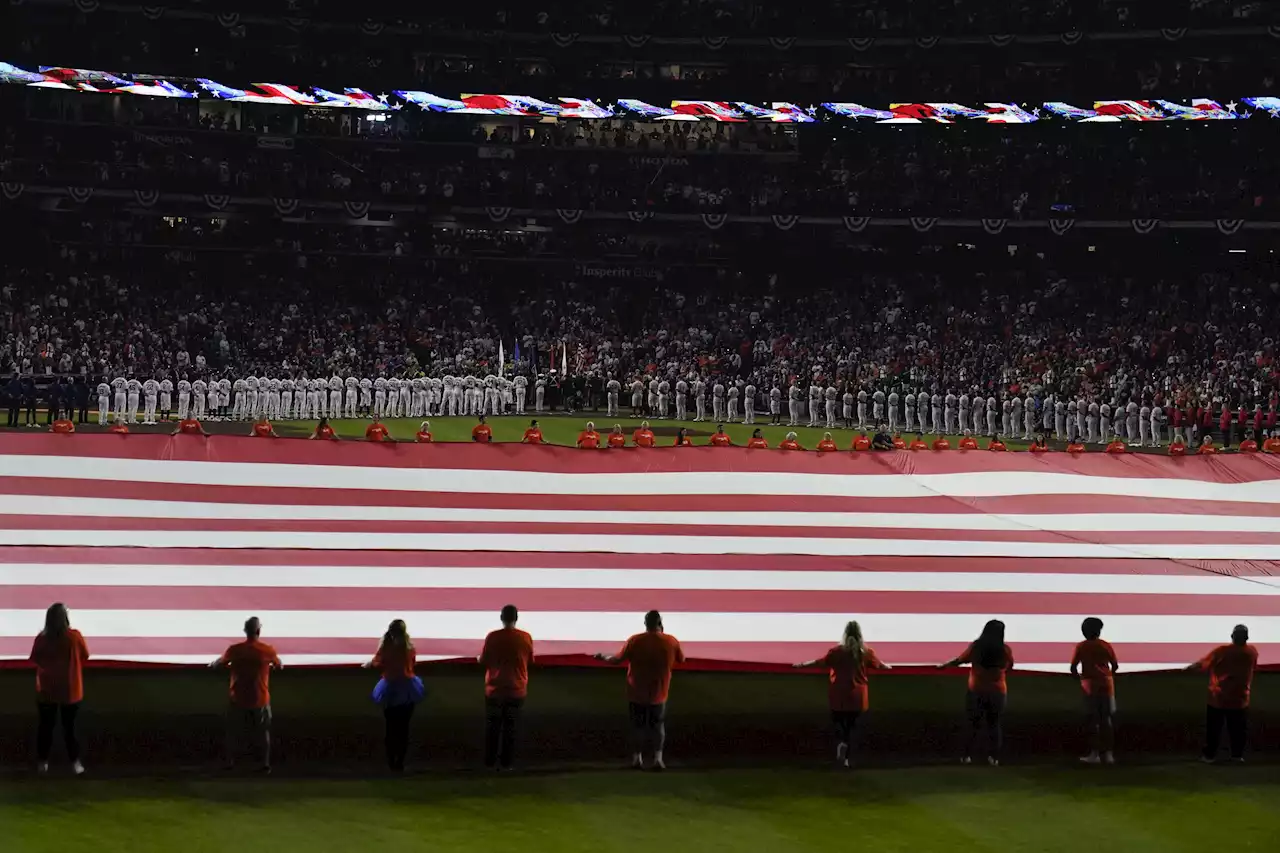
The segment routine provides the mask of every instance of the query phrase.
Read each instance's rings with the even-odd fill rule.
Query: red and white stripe
[[[813,658],[836,640],[846,620],[856,617],[883,659],[902,665],[935,663],[955,655],[990,618],[1002,618],[1021,667],[1050,671],[1065,669],[1085,615],[1101,617],[1127,671],[1181,666],[1227,638],[1235,622],[1248,623],[1265,663],[1280,664],[1280,460],[1266,456],[1197,458],[959,453],[826,454],[705,448],[599,451],[505,445],[381,445],[215,437],[6,435],[0,445],[0,658],[25,658],[49,602],[65,601],[98,658],[138,662],[202,663],[223,650],[247,615],[256,615],[287,662],[329,664],[365,661],[390,618],[405,618],[424,659],[474,656],[502,604],[517,604],[544,657],[613,649],[655,607],[691,657],[751,666]]]

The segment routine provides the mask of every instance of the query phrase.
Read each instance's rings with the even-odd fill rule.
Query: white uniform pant
[[[156,423],[157,404],[158,400],[157,395],[152,394],[145,396],[144,418],[145,423],[153,424]]]
[[[744,401],[744,409],[745,413],[744,422],[746,424],[754,424],[754,399],[749,396]]]
[[[126,412],[127,422],[132,424],[137,422],[137,418],[139,406],[139,394],[130,391],[127,396],[127,404]]]
[[[178,396],[178,410],[177,415],[179,420],[183,420],[187,418],[190,410],[190,392],[180,392]]]
[[[526,414],[526,404],[527,390],[525,387],[517,386],[515,394],[516,408],[516,414],[521,415]],[[615,409],[616,411],[617,399],[617,395],[613,394]]]
[[[697,397],[695,400],[695,421],[701,421],[705,420],[705,397]]]
[[[798,400],[789,400],[789,414],[790,418],[789,423],[790,426],[797,426],[802,416],[802,403]]]
[[[687,420],[687,400],[686,395],[682,393],[678,393],[675,398],[676,402],[676,420]]]
[[[826,421],[825,425],[828,429],[836,427],[835,421],[836,403],[833,401],[827,401],[825,406],[826,414]]]
[[[607,413],[609,417],[616,417],[618,414],[619,396],[618,392],[610,391],[607,394]],[[517,406],[519,411],[523,403]]]
[[[727,417],[728,421],[736,421],[739,416],[738,408],[739,400],[736,398],[729,398],[728,402]]]
[[[98,421],[99,425],[106,425],[109,413],[109,395],[98,395]]]

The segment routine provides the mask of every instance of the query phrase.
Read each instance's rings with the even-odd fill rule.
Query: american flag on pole
[[[474,656],[504,603],[517,604],[544,660],[612,649],[655,607],[695,661],[751,668],[813,658],[834,643],[847,619],[856,618],[886,663],[934,664],[958,653],[989,618],[1003,618],[1020,667],[1064,671],[1084,616],[1100,616],[1126,670],[1178,668],[1227,639],[1235,622],[1248,623],[1264,664],[1280,664],[1280,459],[1266,456],[1166,457],[971,452],[822,454],[734,448],[672,448],[583,451],[559,447],[379,444],[217,436],[5,435],[0,450],[0,657],[25,658],[51,601],[66,601],[97,658],[136,662],[205,662],[234,640],[246,615],[257,615],[287,663],[332,664],[364,661],[391,618],[405,618],[423,658]]]

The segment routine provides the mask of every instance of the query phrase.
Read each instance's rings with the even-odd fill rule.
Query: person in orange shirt
[[[1127,447],[1124,441],[1118,438],[1115,438],[1108,443],[1104,451],[1109,454],[1122,454],[1127,452]]]
[[[650,427],[648,421],[642,421],[640,427],[633,432],[633,444],[638,447],[651,447],[655,446],[655,436]]]
[[[1186,455],[1187,448],[1184,442],[1180,438],[1175,437],[1168,447],[1168,456],[1181,457]]]
[[[645,747],[652,746],[652,769],[664,771],[665,710],[673,668],[686,660],[677,638],[663,632],[662,618],[657,610],[650,610],[644,617],[645,632],[631,636],[617,655],[596,654],[597,659],[610,663],[628,663],[627,679],[629,707],[633,741],[632,767],[642,770]]]
[[[1264,440],[1262,447],[1262,451],[1267,453],[1280,454],[1280,431],[1274,433],[1268,438]]]
[[[992,437],[989,441],[987,450],[993,452],[1006,452],[1007,448],[998,435]]]
[[[625,447],[626,443],[626,439],[620,424],[615,424],[611,432],[607,438],[607,446],[610,448],[618,448]]]
[[[716,431],[710,438],[709,445],[716,447],[727,447],[732,446],[732,442],[729,436],[724,433],[723,424],[718,424]]]
[[[1003,741],[1002,718],[1007,702],[1007,690],[1006,673],[1013,668],[1014,661],[1011,649],[1004,641],[1005,624],[998,620],[990,620],[985,625],[979,637],[960,655],[939,667],[948,668],[963,664],[971,664],[966,701],[966,708],[970,729],[965,752],[961,760],[963,764],[971,763],[979,732],[985,724],[988,735],[988,764],[998,766]]]
[[[599,449],[600,437],[593,422],[587,422],[585,429],[578,435],[576,444],[578,448],[585,449]],[[621,434],[620,427],[617,427],[618,434]]]
[[[208,434],[204,429],[200,421],[193,417],[187,417],[179,422],[177,426],[171,434],[176,436],[180,434],[189,435],[196,435],[207,436]]]
[[[687,428],[681,427],[678,430],[673,443],[673,446],[679,447],[684,446],[692,446],[692,442]]]
[[[230,669],[230,703],[227,718],[226,747],[227,767],[233,766],[242,731],[251,731],[260,751],[260,771],[270,774],[270,755],[271,747],[270,730],[272,719],[269,688],[269,677],[271,669],[282,670],[283,666],[274,648],[260,640],[261,624],[257,617],[252,617],[244,623],[245,641],[231,645],[210,667]]]
[[[82,633],[70,627],[68,609],[61,603],[55,603],[47,609],[44,630],[35,638],[29,658],[36,668],[36,690],[39,719],[37,738],[38,773],[47,773],[55,726],[60,718],[66,752],[76,776],[84,773],[76,730],[76,720],[84,697],[83,680],[83,667],[90,654]]]
[[[899,433],[894,433],[892,439],[894,448],[898,450],[903,450],[907,449],[907,445],[905,441]]]
[[[1210,455],[1218,453],[1218,449],[1213,443],[1213,439],[1211,435],[1205,435],[1201,444],[1196,448],[1196,455]]]
[[[309,438],[323,440],[337,440],[337,436],[335,431],[329,424],[327,418],[321,418]]]
[[[929,449],[929,445],[923,438],[923,434],[917,434],[910,444],[909,449],[913,451],[925,451]]]
[[[1223,725],[1227,728],[1231,760],[1242,763],[1247,734],[1247,714],[1253,677],[1258,663],[1258,650],[1248,642],[1249,634],[1247,626],[1241,624],[1234,626],[1230,644],[1217,647],[1203,658],[1187,668],[1192,671],[1208,671],[1209,677],[1205,745],[1201,760],[1213,764],[1218,753]]]
[[[963,450],[978,450],[979,446],[975,437],[970,433],[967,430],[958,443],[958,449]]]
[[[374,690],[374,699],[383,706],[386,727],[385,748],[388,767],[394,772],[404,771],[409,742],[409,728],[416,704],[426,695],[421,679],[415,674],[416,652],[404,621],[397,618],[389,624],[373,659],[363,666],[380,670],[383,676]]]
[[[486,731],[485,736],[485,767],[490,768],[510,769],[514,758],[517,723],[528,690],[528,670],[534,659],[533,641],[529,634],[515,627],[518,620],[518,608],[509,604],[502,608],[500,615],[502,628],[487,634],[478,660],[485,670]]]
[[[374,442],[384,442],[389,440],[390,434],[388,429],[376,418],[367,427],[365,431],[365,439]]]
[[[492,440],[492,429],[487,425],[485,416],[482,414],[478,416],[478,423],[472,428],[472,436],[473,442],[482,443],[490,443]]]
[[[1047,436],[1043,433],[1038,433],[1028,450],[1034,453],[1040,453],[1051,452],[1047,442]]]
[[[65,418],[59,418],[52,423],[50,427],[50,432],[57,434],[74,434],[76,430],[74,422]]]
[[[125,435],[129,434],[129,430],[126,424],[122,422],[116,422],[110,426],[108,432],[115,434]]]
[[[1257,441],[1251,438],[1245,438],[1239,443],[1238,451],[1242,453],[1257,453],[1259,449]]]
[[[798,443],[796,434],[793,430],[792,432],[788,432],[779,446],[780,449],[789,450],[803,450],[802,446]]]
[[[932,450],[937,451],[946,451],[951,449],[951,446],[948,440],[944,436],[939,436],[932,444]],[[976,442],[975,444],[975,450],[976,448]]]
[[[748,441],[747,446],[750,449],[767,449],[769,446],[767,440],[763,437],[762,430],[758,428],[753,431],[752,435]]]
[[[1116,712],[1114,674],[1119,668],[1113,647],[1101,638],[1103,623],[1101,619],[1090,617],[1083,621],[1081,628],[1085,640],[1076,645],[1070,664],[1071,677],[1079,677],[1084,699],[1084,705],[1090,731],[1091,751],[1080,760],[1085,764],[1114,763],[1114,716]]]
[[[1069,453],[1085,453],[1087,450],[1084,444],[1077,440],[1078,441],[1072,441],[1067,444],[1065,451]]]
[[[272,425],[265,417],[254,423],[251,429],[250,437],[277,437]]]
[[[868,708],[868,669],[892,669],[880,661],[873,649],[864,645],[861,628],[857,621],[849,621],[846,626],[840,644],[830,649],[823,658],[796,664],[795,668],[807,668],[821,664],[828,668],[828,696],[831,718],[837,734],[837,762],[844,767],[850,767],[849,755],[854,744],[858,719]]]
[[[522,438],[522,443],[533,444],[541,444],[546,443],[544,439],[537,420],[531,420],[530,425],[525,431]]]
[[[871,447],[871,438],[866,435],[865,431],[855,437],[851,447],[855,451],[869,451]]]
[[[430,422],[424,420],[421,424],[419,429],[415,434],[415,441],[418,443],[433,443],[433,435],[430,429]]]
[[[832,437],[830,432],[824,432],[822,440],[818,443],[817,448],[818,452],[837,452],[838,448]]]

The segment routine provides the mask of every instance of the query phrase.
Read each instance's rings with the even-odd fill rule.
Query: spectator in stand
[[[1189,666],[1188,670],[1208,672],[1210,677],[1208,702],[1206,710],[1206,736],[1202,762],[1212,763],[1216,760],[1223,726],[1227,728],[1231,760],[1242,763],[1247,734],[1247,714],[1252,683],[1258,660],[1258,650],[1248,642],[1249,634],[1247,626],[1241,624],[1234,627],[1230,644],[1217,647],[1202,659]]]
[[[71,627],[67,607],[56,602],[47,609],[44,630],[35,638],[29,658],[36,668],[36,689],[39,724],[37,738],[37,770],[41,775],[48,772],[55,725],[60,721],[67,755],[76,776],[84,773],[76,730],[76,722],[84,696],[83,667],[89,656],[89,650],[81,633]]]
[[[518,718],[527,694],[528,684],[528,669],[534,659],[534,648],[531,636],[516,627],[518,612],[516,606],[508,604],[503,607],[499,617],[503,627],[487,635],[478,661],[485,670],[486,723],[485,750],[485,767],[510,770],[514,759]]]

